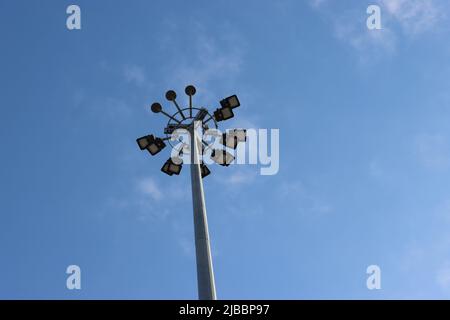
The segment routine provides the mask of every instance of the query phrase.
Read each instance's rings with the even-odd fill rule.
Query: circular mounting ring
[[[215,129],[218,129],[218,125],[216,120],[214,118],[209,112],[207,109],[207,117],[211,117],[212,122],[213,121]],[[196,118],[187,116],[186,119],[181,120],[180,122],[183,123],[189,123],[189,121],[189,120],[193,120],[190,123]],[[176,123],[173,119],[169,119],[166,126],[167,127],[170,125],[177,125],[180,123]],[[168,138],[168,142],[172,147],[172,148],[176,147],[172,144],[171,138],[171,134],[166,134],[166,138]],[[176,119],[177,115],[181,113],[178,111],[171,116]],[[192,110],[196,110],[198,111],[202,110],[202,108],[192,107]],[[187,111],[191,108],[185,108],[181,109],[181,112],[186,111]],[[205,125],[204,123],[203,129],[205,130]]]

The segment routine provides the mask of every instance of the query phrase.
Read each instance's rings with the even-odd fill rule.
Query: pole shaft
[[[194,227],[196,254],[197,272],[198,296],[199,300],[216,300],[216,296],[215,283],[209,237],[206,209],[204,195],[199,156],[199,148],[196,136],[195,124],[190,128],[191,140],[191,180],[193,205]]]

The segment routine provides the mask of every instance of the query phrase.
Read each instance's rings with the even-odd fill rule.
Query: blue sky
[[[164,91],[175,88],[181,97],[186,84],[197,86],[196,105],[215,108],[221,98],[236,93],[242,101],[235,118],[221,127],[280,128],[280,170],[276,176],[260,176],[258,165],[211,167],[213,174],[204,180],[218,295],[219,299],[450,298],[450,44],[450,5],[446,0],[260,1],[75,1],[81,7],[82,30],[66,30],[68,1],[5,1],[0,2],[1,171],[0,177],[0,298],[56,298],[193,299],[197,298],[189,171],[185,167],[179,177],[167,177],[159,171],[169,152],[153,157],[139,151],[134,139],[148,133],[161,134],[165,120],[149,111],[149,105],[156,100],[171,108],[164,100]],[[82,290],[67,291],[65,269],[73,263],[82,267]],[[380,4],[383,30],[369,31],[366,27],[366,7],[371,4]],[[366,289],[366,267],[373,264],[380,265],[382,290]]]

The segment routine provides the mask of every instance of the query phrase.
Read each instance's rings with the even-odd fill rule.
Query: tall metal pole
[[[199,157],[199,149],[196,126],[195,120],[190,127],[191,143],[191,178],[194,224],[195,240],[196,254],[198,295],[199,300],[216,300],[216,296],[215,283],[209,237],[206,209]]]

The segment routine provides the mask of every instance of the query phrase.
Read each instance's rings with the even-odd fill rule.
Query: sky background
[[[219,99],[236,93],[242,102],[235,119],[222,123],[221,128],[280,128],[280,171],[274,176],[260,176],[260,165],[211,166],[212,173],[204,182],[218,298],[225,299],[334,299],[450,298],[450,3],[446,0],[260,1],[75,1],[81,8],[82,30],[68,31],[66,25],[68,1],[36,1],[0,0],[0,144],[0,298],[127,299],[196,299],[197,295],[189,169],[183,168],[181,176],[165,176],[159,169],[170,154],[167,149],[153,158],[138,149],[135,139],[148,133],[161,134],[166,119],[149,111],[150,104],[156,100],[173,109],[164,99],[165,90],[175,89],[184,105],[184,86],[193,83],[197,88],[194,104],[216,109]],[[72,264],[80,265],[82,290],[67,290],[65,268]],[[371,4],[381,5],[382,30],[368,31],[366,8]],[[381,266],[381,290],[366,289],[366,268],[373,264]]]

